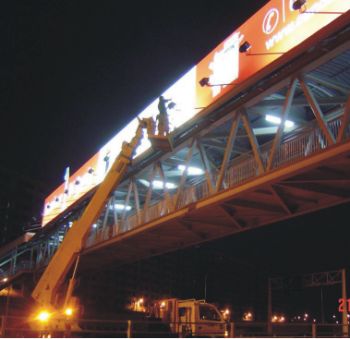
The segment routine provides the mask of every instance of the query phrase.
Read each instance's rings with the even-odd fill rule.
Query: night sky
[[[266,0],[244,1],[179,1],[175,3],[152,1],[49,1],[8,1],[8,10],[1,11],[5,51],[3,69],[6,81],[2,94],[2,118],[0,138],[3,151],[0,166],[14,172],[42,182],[44,194],[49,193],[61,183],[65,166],[70,165],[72,172],[76,170],[138,113],[164,90],[202,58],[264,4]]]

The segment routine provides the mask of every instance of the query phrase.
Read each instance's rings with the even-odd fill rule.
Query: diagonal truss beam
[[[251,201],[242,199],[238,199],[236,198],[230,202],[233,206],[237,206],[249,209],[260,210],[269,213],[281,213],[281,209],[279,207],[268,204],[264,202]]]
[[[278,193],[276,189],[272,184],[268,187],[272,194],[278,202],[279,204],[288,215],[292,215],[293,214],[290,208],[285,201],[279,192]]]
[[[182,174],[179,185],[176,195],[174,207],[175,205],[175,208],[178,208],[180,200],[181,195],[183,192],[183,188],[184,188],[187,177],[188,171],[188,167],[190,162],[192,158],[193,151],[195,143],[195,139],[193,138],[190,144],[190,146],[186,156],[185,163],[184,162],[185,169]]]
[[[350,92],[350,88],[349,87],[345,87],[341,84],[336,82],[332,79],[333,80],[321,78],[314,75],[309,74],[305,76],[308,78],[329,88],[335,89],[336,90],[345,94],[347,94]]]
[[[243,226],[238,222],[234,216],[233,210],[232,206],[229,206],[225,204],[221,204],[223,205],[219,205],[220,208],[224,213],[236,227],[238,229],[243,229]]]
[[[258,172],[259,174],[263,174],[265,170],[263,163],[262,158],[256,136],[255,135],[251,126],[251,124],[246,111],[244,109],[241,115],[241,116],[243,123],[245,129],[249,139],[258,168]]]
[[[268,161],[266,170],[268,171],[272,169],[273,164],[276,152],[279,147],[284,128],[285,122],[287,119],[292,103],[296,87],[297,82],[295,78],[293,78],[290,83],[287,93],[282,112],[281,117],[281,122],[279,126],[271,148],[270,155]]]
[[[137,219],[140,224],[141,221],[141,213],[140,204],[139,195],[138,191],[137,184],[135,177],[132,177],[131,180],[133,190],[134,198],[134,202],[136,211]]]
[[[327,123],[324,118],[322,111],[313,94],[311,90],[305,81],[303,77],[300,76],[298,79],[305,96],[313,112],[318,123],[320,128],[324,134],[330,146],[331,145],[335,143],[335,141],[334,137],[332,134],[329,128]]]
[[[163,189],[166,202],[166,207],[167,211],[168,211],[172,210],[173,206],[172,207],[172,202],[168,189],[166,185],[166,180],[163,167],[161,162],[159,161],[156,166],[157,166],[158,170],[161,180],[163,183]]]
[[[237,132],[239,123],[240,112],[237,112],[233,120],[229,134],[224,154],[224,157],[221,166],[219,174],[216,185],[216,192],[218,192],[221,188],[224,178],[224,177],[228,164],[232,151],[233,146]]]
[[[341,189],[337,187],[333,187],[324,185],[320,183],[283,183],[283,182],[279,184],[280,186],[291,187],[306,191],[314,192],[332,196],[345,198],[349,198],[350,196],[350,190],[348,189]]]
[[[349,124],[350,116],[350,95],[349,95],[346,103],[344,109],[343,115],[342,117],[340,129],[338,133],[337,139],[337,143],[340,143],[344,141],[346,137],[346,130]]]
[[[197,147],[199,151],[200,156],[205,170],[205,174],[206,178],[210,193],[213,193],[214,191],[214,182],[212,177],[210,163],[208,159],[207,154],[203,145],[201,142],[201,140],[197,139]]]

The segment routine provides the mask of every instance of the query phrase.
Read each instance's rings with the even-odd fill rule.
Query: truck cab
[[[160,308],[159,317],[164,321],[169,322],[172,332],[176,333],[184,337],[186,336],[207,337],[224,337],[226,332],[226,323],[221,314],[218,310],[215,305],[210,304],[202,300],[189,299],[189,300],[168,299],[166,300],[162,300],[159,304]]]

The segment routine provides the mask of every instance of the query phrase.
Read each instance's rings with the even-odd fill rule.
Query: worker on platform
[[[158,109],[159,113],[156,118],[158,122],[158,134],[163,136],[169,134],[169,121],[167,109],[170,108],[170,109],[174,107],[175,105],[176,104],[171,101],[171,99],[166,99],[162,96],[160,96],[159,99],[158,105]]]

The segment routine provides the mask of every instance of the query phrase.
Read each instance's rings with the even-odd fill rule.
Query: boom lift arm
[[[46,268],[32,293],[32,297],[42,306],[54,308],[56,294],[59,287],[64,280],[68,272],[76,260],[78,260],[78,255],[82,249],[92,225],[96,221],[106,204],[106,202],[113,190],[121,181],[128,167],[131,162],[132,156],[139,144],[143,135],[143,129],[147,127],[147,131],[150,135],[154,133],[154,121],[150,118],[140,120],[135,135],[130,143],[124,142],[120,153],[115,160],[110,170],[97,189],[82,215],[78,220],[74,222],[71,228],[67,233],[63,241],[54,255]],[[66,298],[66,305],[74,286],[74,279],[71,279],[68,288]]]

